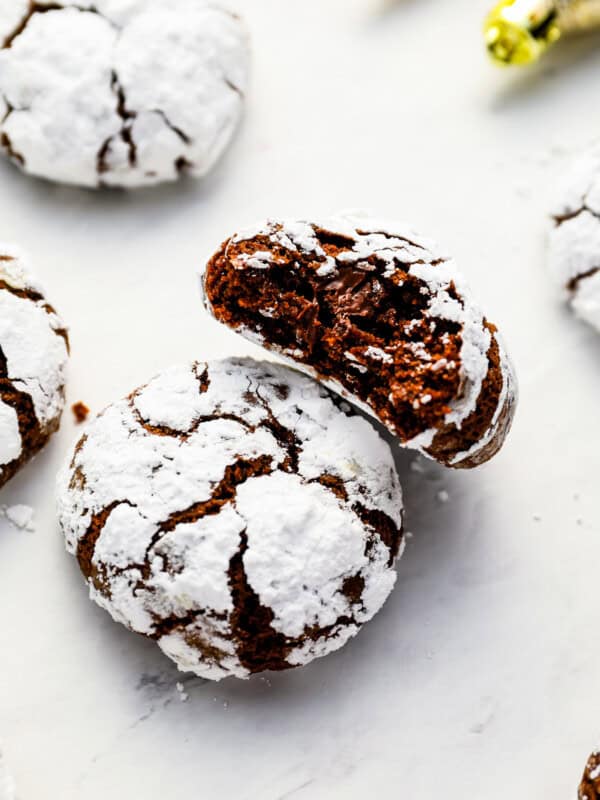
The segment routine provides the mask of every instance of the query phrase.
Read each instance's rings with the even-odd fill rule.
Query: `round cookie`
[[[200,0],[80,0],[76,3],[11,0],[0,8],[0,144],[7,155],[25,171],[53,181],[89,187],[107,186],[138,187],[174,180],[184,173],[202,177],[214,165],[228,144],[240,120],[248,71],[249,49],[246,31],[238,17],[213,2]]]
[[[564,289],[568,303],[576,315],[600,331],[600,144],[578,159],[567,172],[560,184],[552,211],[553,227],[549,236],[548,258],[550,270],[560,286]]]
[[[47,303],[40,287],[31,275],[22,254],[13,247],[0,244],[0,486],[4,485],[16,472],[44,446],[51,435],[58,429],[64,404],[65,371],[68,359],[68,336],[64,326],[52,307]]]
[[[594,752],[589,758],[579,787],[578,796],[578,800],[598,800],[600,797],[600,750]]]
[[[232,675],[243,678],[263,670],[282,670],[301,665],[340,648],[380,609],[396,581],[394,565],[402,544],[402,496],[390,450],[370,424],[316,382],[284,366],[244,359],[229,359],[221,362],[199,363],[169,369],[125,399],[110,406],[90,424],[58,481],[59,518],[69,551],[76,556],[94,600],[124,625],[157,641],[161,649],[183,670],[216,680]]]
[[[317,222],[269,220],[232,236],[209,261],[203,277],[204,302],[214,317],[249,339],[280,354],[384,423],[406,447],[417,449],[441,463],[453,467],[474,467],[489,459],[500,449],[512,422],[516,400],[516,378],[497,331],[478,308],[452,260],[444,256],[431,241],[422,238],[405,225],[362,218],[340,217]]]

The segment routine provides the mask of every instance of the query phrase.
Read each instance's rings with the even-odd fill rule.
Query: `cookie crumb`
[[[176,685],[176,689],[179,694],[179,699],[180,697],[181,702],[185,702],[189,699],[189,695],[185,690],[184,686],[181,682],[177,682]]]
[[[0,516],[4,516],[12,525],[15,529],[22,531],[31,532],[35,532],[34,514],[34,510],[26,505],[19,504],[9,507],[0,507]]]
[[[89,416],[90,410],[88,406],[82,402],[79,401],[72,405],[72,412],[75,418],[76,424],[81,424],[85,422]]]

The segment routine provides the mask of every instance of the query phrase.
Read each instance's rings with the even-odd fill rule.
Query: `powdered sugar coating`
[[[201,177],[213,166],[229,143],[241,116],[249,59],[247,35],[240,19],[216,3],[200,0],[98,0],[93,2],[9,3],[5,0],[0,11],[0,84],[0,138],[6,152],[27,172],[58,182],[94,187],[101,185],[136,187],[177,179],[184,171]]]
[[[407,264],[409,274],[420,280],[428,300],[424,314],[434,324],[439,320],[456,323],[462,333],[459,364],[460,388],[443,420],[443,426],[455,426],[458,430],[478,408],[484,384],[491,368],[489,355],[492,344],[498,345],[502,382],[498,403],[489,426],[476,443],[463,452],[455,454],[448,463],[454,467],[479,456],[490,444],[506,421],[507,410],[516,404],[516,376],[500,336],[495,331],[493,343],[490,328],[454,261],[442,252],[433,241],[422,236],[407,224],[347,214],[308,222],[269,219],[239,231],[229,240],[232,245],[258,238],[261,244],[266,238],[274,248],[281,248],[300,255],[315,254],[323,262],[315,274],[335,278],[341,265],[365,265],[375,254],[379,263],[385,264],[384,277],[394,279]],[[277,353],[287,362],[316,378],[334,391],[350,400],[365,412],[374,415],[373,408],[336,380],[318,373],[311,365],[297,359],[303,353],[295,349],[279,347],[262,334],[260,329],[241,325],[234,329],[248,339]],[[365,373],[377,370],[378,364],[393,362],[393,353],[367,346],[362,353],[362,363],[350,352],[345,353],[346,367]],[[265,265],[277,263],[277,255],[263,248],[259,252],[235,258],[235,269],[239,271],[264,269]],[[425,429],[402,443],[431,457],[428,451],[441,427],[437,426]],[[319,240],[318,230],[353,243],[342,247],[335,257],[327,254]],[[425,366],[432,362],[431,355],[418,340],[412,344],[413,355]],[[425,392],[413,401],[418,407],[431,401],[431,396]],[[205,289],[203,276],[202,285],[205,307],[215,315]],[[457,367],[437,361],[436,367]],[[224,246],[224,259],[228,258],[228,247]],[[395,428],[383,420],[395,434]]]
[[[389,448],[365,420],[340,407],[323,387],[296,372],[277,365],[244,359],[174,367],[129,397],[112,405],[90,425],[58,480],[59,517],[69,552],[76,554],[89,582],[91,596],[118,621],[154,639],[179,668],[216,680],[231,675],[243,677],[266,668],[281,669],[307,662],[341,647],[383,604],[396,580],[393,564],[401,545],[402,497]]]
[[[0,485],[13,474],[20,461],[28,455],[26,439],[31,435],[33,446],[39,446],[57,428],[64,404],[65,373],[68,357],[66,333],[63,323],[46,301],[39,285],[32,275],[25,256],[17,247],[0,244]]]
[[[600,331],[600,145],[595,145],[578,159],[567,172],[560,183],[552,210],[553,226],[549,236],[548,262],[550,270],[559,284],[565,291],[568,303],[577,316]]]

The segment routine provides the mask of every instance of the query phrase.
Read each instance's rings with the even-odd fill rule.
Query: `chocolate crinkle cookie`
[[[578,796],[578,800],[598,800],[600,797],[600,751],[595,751],[589,758],[579,787]]]
[[[600,143],[576,160],[560,182],[552,213],[552,229],[550,233],[548,257],[550,270],[565,293],[568,303],[577,316],[600,331]]]
[[[34,2],[30,0],[0,0],[0,144],[7,155],[26,172],[58,182],[90,187],[107,186],[136,187],[174,180],[185,172],[201,177],[213,166],[229,143],[241,116],[249,62],[249,47],[245,29],[238,17],[216,3],[203,0],[81,0],[77,2]]]
[[[21,467],[45,445],[51,435],[58,429],[64,404],[65,371],[68,359],[68,337],[65,327],[45,298],[40,287],[30,273],[25,257],[13,247],[0,244],[0,486],[4,485]]]
[[[383,422],[405,446],[419,450],[443,464],[455,467],[474,467],[491,458],[500,448],[511,425],[516,401],[516,381],[496,328],[480,312],[453,261],[439,253],[435,245],[403,225],[362,218],[341,217],[318,222],[270,220],[241,232],[226,241],[208,263],[203,278],[204,300],[211,314],[237,332],[288,359]]]
[[[299,666],[342,647],[382,606],[396,580],[394,565],[402,546],[402,496],[389,448],[370,424],[322,386],[285,366],[232,359],[213,363],[197,363],[168,370],[125,399],[108,407],[88,428],[59,479],[59,517],[69,551],[76,556],[94,600],[126,627],[152,638],[180,668],[213,680]]]

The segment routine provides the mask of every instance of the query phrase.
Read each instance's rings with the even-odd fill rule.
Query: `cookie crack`
[[[43,429],[37,416],[33,400],[30,394],[16,387],[14,381],[8,374],[8,360],[0,344],[0,400],[6,405],[14,409],[17,415],[19,431],[21,442],[21,452],[19,456],[6,464],[0,464],[0,486],[5,484],[25,463],[43,448],[52,433],[58,429],[58,420],[51,422]]]
[[[253,432],[257,429],[248,423],[240,417],[233,414],[225,413],[217,413],[199,416],[194,422],[185,432],[165,425],[155,425],[144,419],[140,411],[135,407],[134,403],[135,395],[129,398],[129,403],[136,421],[144,430],[153,435],[174,438],[184,442],[197,432],[201,425],[212,422],[225,420],[234,422],[245,428],[249,432]]]
[[[369,508],[360,502],[356,502],[351,505],[351,510],[364,526],[368,530],[378,537],[388,549],[389,553],[388,566],[392,566],[398,555],[403,536],[403,526],[398,527],[392,518],[383,511]],[[348,502],[348,494],[345,481],[338,476],[331,473],[324,473],[319,476],[310,480],[309,483],[317,483],[323,486],[333,493],[337,498],[344,502]],[[372,536],[366,543],[366,556],[374,545]]]
[[[259,426],[268,429],[272,434],[278,443],[287,454],[280,468],[285,471],[297,474],[299,470],[299,459],[302,448],[302,444],[292,429],[286,427],[275,416],[269,403],[260,393],[260,387],[257,386],[254,390],[253,394],[258,402],[263,408],[267,414],[267,419],[262,421]]]
[[[202,364],[196,361],[193,366],[193,370],[194,374],[198,381],[199,385],[199,390],[201,394],[206,393],[210,386],[211,381],[210,380],[208,364],[204,363],[204,369],[200,374],[198,371]]]
[[[240,547],[230,561],[228,573],[229,584],[234,608],[229,617],[236,654],[242,666],[251,674],[266,670],[281,671],[289,669],[295,666],[288,661],[288,657],[291,652],[309,643],[331,638],[339,633],[340,628],[358,624],[353,614],[340,615],[331,625],[323,627],[306,625],[300,636],[290,637],[274,628],[275,614],[271,608],[264,605],[250,583],[244,564],[244,557],[248,549],[247,529],[240,533]],[[358,587],[360,582],[357,576],[346,579],[345,585],[349,592]]]
[[[42,294],[32,289],[27,288],[21,289],[13,286],[3,279],[0,279],[0,291],[6,291],[16,297],[33,303],[39,308],[45,311],[50,316],[55,316],[58,320],[58,314],[52,305],[47,302]],[[70,343],[68,334],[68,330],[64,327],[52,327],[52,331],[58,336],[63,339],[68,353],[70,353]],[[13,260],[12,257],[6,257],[0,256],[0,261],[5,260]]]
[[[169,128],[179,137],[184,144],[188,145],[192,144],[192,140],[190,136],[185,133],[181,128],[172,123],[164,111],[160,109],[151,109],[151,113],[154,113],[161,117],[167,126]]]
[[[16,27],[3,41],[1,49],[10,49],[15,40],[24,32],[33,16],[40,13],[44,13],[56,10],[61,10],[65,7],[58,3],[46,5],[41,5],[30,0],[28,10]]]
[[[559,215],[553,215],[552,218],[555,224],[555,227],[558,228],[565,223],[579,217],[582,213],[587,212],[595,218],[600,220],[600,213],[592,209],[584,202],[583,202],[582,206],[574,211]]]
[[[403,526],[398,527],[392,518],[384,512],[378,509],[372,509],[357,501],[352,506],[352,510],[361,521],[366,528],[374,533],[381,540],[388,550],[389,554],[388,563],[388,567],[392,567],[398,555],[403,537]],[[372,539],[367,542],[366,551],[369,552],[374,543]]]
[[[191,505],[186,509],[172,513],[169,517],[158,525],[145,551],[143,561],[130,563],[124,567],[112,568],[104,564],[94,564],[93,560],[97,543],[112,512],[119,506],[125,504],[135,509],[135,504],[126,500],[117,500],[93,515],[87,530],[78,543],[76,555],[81,569],[98,591],[106,596],[111,597],[111,580],[120,575],[137,570],[140,574],[134,590],[153,591],[145,584],[151,577],[151,561],[153,551],[166,534],[172,533],[180,524],[190,524],[206,517],[218,514],[225,505],[234,501],[239,487],[251,478],[271,474],[273,470],[271,456],[261,456],[254,459],[240,459],[226,467],[223,478],[214,488],[209,499]],[[200,615],[203,611],[193,610],[190,614]],[[165,557],[159,553],[157,555],[165,562]]]
[[[120,132],[112,135],[105,140],[98,151],[96,162],[97,174],[102,175],[110,171],[108,160],[112,144],[117,137],[127,146],[129,167],[133,168],[137,167],[137,146],[133,138],[132,128],[133,122],[137,117],[137,112],[128,109],[126,96],[124,88],[120,81],[117,73],[113,70],[111,74],[111,89],[115,95],[117,101],[116,112],[122,122]]]
[[[219,613],[210,609],[198,608],[189,611],[182,615],[178,615],[174,614],[167,617],[161,618],[156,621],[153,632],[149,636],[153,639],[158,640],[179,630],[193,625],[196,620],[201,618],[205,619],[209,618],[220,621],[224,621],[228,618],[226,613]]]
[[[25,166],[26,161],[23,155],[14,148],[12,141],[6,132],[2,132],[0,135],[0,145],[10,159],[21,166]]]
[[[286,427],[276,418],[267,400],[262,396],[258,387],[253,388],[250,381],[246,393],[246,400],[253,404],[258,403],[264,410],[267,417],[255,425],[250,424],[240,416],[225,412],[217,412],[206,415],[200,415],[185,432],[165,425],[155,425],[145,419],[135,405],[135,399],[140,392],[133,393],[128,400],[131,409],[136,421],[144,430],[153,435],[175,438],[183,442],[187,441],[192,435],[196,433],[202,424],[224,420],[232,421],[238,424],[251,434],[262,428],[268,430],[273,436],[286,455],[279,469],[297,474],[299,470],[299,458],[302,448],[301,442],[292,429]],[[208,387],[208,367],[201,375],[197,376],[202,390],[206,391]]]
[[[387,232],[379,230],[373,231],[367,231],[357,228],[356,231],[358,235],[366,237],[376,235],[381,236],[390,241],[401,241],[419,250],[426,252],[426,248],[403,235],[397,234],[391,234]],[[445,259],[438,259],[444,263]]]
[[[101,17],[114,27],[118,27],[114,22],[104,15],[99,12],[94,6],[89,7],[85,7],[72,3],[63,4],[59,3],[54,3],[42,4],[30,0],[28,10],[22,19],[11,33],[4,39],[0,49],[10,49],[15,41],[26,29],[29,23],[34,16],[54,11],[60,11],[72,8],[80,11],[84,13],[93,13]]]
[[[245,95],[243,91],[230,79],[223,73],[221,77],[223,82],[227,87],[241,98],[243,99]]]
[[[37,304],[44,301],[44,298],[42,294],[32,289],[21,289],[10,284],[6,281],[0,278],[0,290],[8,291],[11,294],[22,299],[26,299]]]
[[[156,536],[160,538],[166,533],[172,532],[178,525],[193,523],[207,516],[214,515],[220,512],[223,506],[235,500],[238,488],[251,478],[273,474],[273,458],[269,455],[263,455],[253,459],[239,458],[235,463],[228,465],[225,469],[224,476],[213,490],[209,499],[195,503],[182,511],[174,512],[164,521],[159,524]],[[152,549],[152,544],[148,550]]]
[[[121,569],[120,573],[135,569],[139,570],[141,574],[141,579],[138,583],[141,589],[151,575],[151,554],[156,546],[165,535],[171,533],[181,524],[190,524],[206,517],[218,514],[225,505],[234,501],[237,494],[237,489],[250,478],[271,474],[273,470],[271,456],[261,456],[254,459],[239,459],[233,464],[228,465],[221,480],[214,488],[210,497],[206,500],[195,503],[182,511],[173,512],[167,519],[157,525],[157,529],[151,538],[144,554],[144,559],[142,563],[133,563]]]
[[[291,667],[287,658],[293,647],[299,642],[295,639],[290,639],[273,628],[274,614],[272,609],[263,605],[250,583],[244,565],[244,556],[248,549],[247,529],[240,533],[240,546],[230,561],[228,572],[228,579],[234,608],[229,619],[237,656],[242,666],[251,674],[267,669],[275,671],[285,670]]]
[[[97,543],[110,516],[117,507],[124,505],[135,508],[135,504],[128,500],[116,500],[92,516],[86,532],[78,542],[76,556],[81,570],[95,588],[103,594],[110,596],[110,588],[105,565],[95,565],[93,561]]]
[[[154,632],[148,634],[149,638],[157,641],[179,631],[187,645],[193,649],[200,652],[204,662],[220,667],[230,655],[215,644],[210,635],[210,627],[213,622],[219,623],[227,620],[227,613],[221,614],[209,609],[195,609],[181,616],[174,614],[163,619],[156,617]],[[201,626],[195,626],[196,620],[201,620]]]
[[[581,273],[570,279],[566,286],[567,290],[571,293],[574,294],[577,290],[582,282],[600,272],[600,267],[593,267]]]
[[[110,171],[108,160],[112,144],[118,136],[127,147],[129,167],[134,168],[138,165],[137,145],[133,137],[133,125],[139,114],[139,111],[133,111],[128,107],[126,93],[117,73],[114,69],[111,74],[111,88],[117,99],[116,111],[122,122],[121,130],[116,134],[109,137],[102,143],[97,155],[96,171],[100,176]],[[181,128],[173,123],[162,109],[150,109],[148,113],[153,113],[161,117],[166,126],[179,138],[184,145],[188,146],[193,143],[192,138]],[[175,162],[175,169],[180,173],[193,168],[193,164],[181,155]]]

